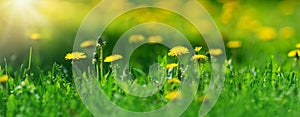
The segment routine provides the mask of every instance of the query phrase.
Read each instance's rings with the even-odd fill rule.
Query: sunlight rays
[[[11,0],[12,4],[17,8],[23,8],[30,7],[32,4],[32,0]]]
[[[22,39],[26,38],[24,34],[20,34],[18,33],[23,33],[31,27],[44,26],[48,25],[48,24],[47,20],[43,17],[37,8],[39,4],[44,1],[32,0],[8,0],[10,1],[5,1],[0,7],[0,12],[4,13],[0,16],[2,20],[3,19],[5,27],[5,32],[4,30],[2,39],[3,38],[2,42],[5,41],[12,41],[7,39],[11,34],[16,34],[21,35]],[[13,40],[17,41],[21,39],[13,39]],[[18,30],[17,31],[13,28],[18,28]]]

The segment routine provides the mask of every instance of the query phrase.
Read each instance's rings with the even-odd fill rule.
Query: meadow
[[[32,7],[29,11],[23,10],[24,14],[36,11],[30,20],[18,15],[11,17],[11,23],[5,19],[0,24],[10,28],[0,28],[1,33],[0,74],[0,116],[14,117],[19,116],[93,116],[94,110],[86,106],[91,103],[85,100],[90,95],[94,95],[92,99],[101,101],[93,91],[81,87],[100,87],[106,98],[115,105],[129,111],[136,112],[146,112],[164,107],[167,103],[191,99],[191,103],[186,106],[178,107],[174,111],[185,117],[198,116],[201,105],[212,104],[217,101],[206,116],[210,117],[221,116],[293,116],[300,116],[300,102],[299,84],[300,72],[300,37],[298,33],[300,26],[297,21],[300,17],[300,2],[289,0],[261,1],[233,0],[197,0],[208,10],[222,35],[225,50],[217,48],[209,48],[206,41],[193,25],[181,16],[165,10],[152,8],[138,9],[120,16],[107,27],[101,36],[95,34],[86,36],[87,38],[77,44],[74,40],[79,37],[77,31],[85,16],[99,1],[95,0],[83,1],[68,0],[64,1],[59,0],[39,2],[35,4],[10,4],[0,0],[1,10],[5,16],[11,16],[5,6],[13,5],[28,9]],[[226,56],[223,68],[225,75],[220,95],[216,98],[206,92],[212,80],[215,57]],[[126,66],[121,62],[129,59],[129,69],[131,78],[125,75],[121,81],[130,82],[134,85],[147,86],[158,86],[157,91],[152,95],[145,97],[138,97],[138,93],[150,93],[146,91],[133,94],[127,93],[136,90],[128,89],[129,85],[120,85],[118,68]],[[149,26],[159,31],[142,32],[130,28],[145,22],[162,22],[177,29],[182,35],[178,36],[169,29],[165,35],[164,27],[155,28],[156,24]],[[127,42],[123,42],[125,50],[136,44],[145,43],[134,50],[131,56],[113,53],[114,46],[120,38],[125,38]],[[79,72],[77,67],[87,60],[91,66],[92,72]],[[174,0],[169,6],[180,7],[187,12],[191,12],[188,6],[183,5],[179,0]],[[192,89],[187,93],[181,87],[186,85],[191,82],[190,87],[196,87],[195,97]],[[185,37],[191,45],[190,47],[174,39],[181,36]],[[130,3],[125,0],[120,0],[127,4],[123,6],[112,6],[116,11],[124,8]],[[158,71],[148,71],[154,63],[158,63]],[[169,42],[176,43],[170,49],[160,42]],[[37,22],[42,17],[51,22],[51,26],[47,23]],[[66,9],[67,15],[58,12],[55,8]],[[200,21],[199,23],[209,29],[209,23]],[[72,50],[73,44],[78,47],[85,51]],[[109,110],[112,108],[103,106],[99,110]],[[156,75],[162,75],[162,78],[152,79]],[[112,116],[104,112],[102,116]],[[77,13],[75,12],[78,8],[83,10]],[[22,12],[11,12],[17,14],[22,14]],[[41,7],[46,4],[51,7]],[[96,27],[91,27],[90,32]],[[190,66],[183,64],[188,62]]]

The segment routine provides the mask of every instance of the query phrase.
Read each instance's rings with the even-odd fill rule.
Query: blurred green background
[[[34,64],[43,67],[51,65],[55,62],[62,64],[70,65],[70,62],[63,59],[66,53],[72,52],[73,44],[78,28],[85,17],[101,0],[12,0],[0,0],[0,64],[4,64],[4,57],[8,64],[16,67],[27,61],[29,53],[29,46],[33,47]],[[259,65],[273,55],[280,65],[287,65],[286,63],[291,60],[287,55],[289,51],[295,49],[296,44],[300,42],[298,30],[300,29],[299,21],[300,17],[300,2],[296,0],[274,0],[270,1],[250,0],[198,0],[208,11],[212,16],[223,36],[225,45],[231,41],[238,41],[241,45],[237,48],[233,49],[227,46],[227,51],[228,58],[234,58],[237,65],[254,64]],[[115,25],[109,30],[108,35],[112,36],[118,32],[120,25]],[[183,32],[187,35],[196,33],[189,29],[185,27],[181,27],[187,32]],[[172,5],[181,4],[176,0],[164,1]],[[152,16],[146,16],[144,14],[142,18],[135,17],[137,21],[145,19]],[[130,4],[130,0],[122,0],[122,2]],[[117,6],[115,5],[111,7],[121,8],[127,6]],[[203,21],[203,26],[208,26]],[[167,20],[167,22],[172,22],[172,20]]]

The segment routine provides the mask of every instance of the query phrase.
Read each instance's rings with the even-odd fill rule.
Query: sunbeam
[[[11,1],[14,6],[15,4],[15,7],[20,8],[24,8],[28,7],[32,5],[32,0],[13,0]]]
[[[42,12],[41,14],[38,9],[39,5],[44,1],[32,0],[10,0],[2,3],[0,7],[1,16],[0,16],[4,23],[4,30],[2,34],[1,44],[24,42],[29,36],[25,34],[31,29],[29,28],[35,27],[48,26],[49,24],[47,20],[42,16]]]
[[[43,26],[48,25],[48,24],[45,18],[43,18],[36,8],[42,1],[26,0],[9,0],[11,1],[7,1],[1,6],[0,7],[0,11],[3,12],[2,18],[4,21],[6,25],[6,34],[11,32],[11,27],[18,27],[22,29],[25,29],[29,27],[36,26]]]
[[[1,51],[1,54],[3,54],[3,56],[10,56],[16,53],[20,52],[19,56],[23,56],[22,53],[25,53],[27,49],[29,44],[31,43],[30,36],[33,33],[41,33],[42,27],[46,27],[50,26],[47,20],[43,17],[43,13],[39,11],[39,8],[43,7],[39,5],[46,1],[32,0],[6,0],[0,2],[0,13],[1,11],[0,20],[0,24],[2,28],[0,33],[0,49],[6,51]],[[34,30],[34,32],[31,31]]]

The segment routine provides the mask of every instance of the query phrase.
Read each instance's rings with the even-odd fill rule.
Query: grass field
[[[300,115],[300,71],[300,35],[297,33],[300,29],[298,21],[300,17],[300,2],[289,0],[261,1],[235,0],[198,0],[209,12],[222,35],[225,51],[218,48],[209,48],[201,34],[196,30],[194,25],[183,17],[164,9],[148,8],[141,8],[121,15],[108,26],[103,33],[103,39],[95,41],[98,35],[92,33],[97,24],[98,19],[94,22],[88,22],[95,25],[89,29],[84,42],[76,43],[76,33],[85,16],[101,0],[88,0],[84,2],[79,0],[53,1],[47,0],[39,2],[31,0],[26,3],[17,3],[0,0],[0,12],[4,14],[0,18],[0,27],[8,26],[0,29],[0,117],[29,117],[36,116],[40,117],[75,116],[86,117],[93,116],[91,109],[86,106],[88,102],[84,100],[87,96],[95,94],[94,90],[82,89],[82,86],[90,87],[99,86],[109,101],[121,108],[134,112],[146,112],[161,108],[171,102],[178,102],[187,98],[193,99],[186,109],[182,106],[183,112],[181,116],[186,117],[198,116],[201,105],[214,103],[215,97],[206,92],[212,80],[213,65],[217,56],[226,55],[224,70],[225,74],[224,85],[216,103],[206,116],[211,117],[219,116],[230,117],[248,116],[269,117],[296,117]],[[119,85],[117,68],[124,64],[113,64],[125,59],[127,55],[112,54],[115,43],[124,33],[127,40],[122,49],[126,50],[133,45],[148,40],[149,42],[137,48],[129,58],[129,70],[135,78],[122,80],[129,81],[133,84],[159,86],[157,92],[148,97],[139,97],[129,93],[125,90],[128,85]],[[126,32],[138,24],[147,22],[160,22],[176,28],[191,44],[192,49],[174,38],[175,33],[161,34],[166,27],[149,27],[157,30],[140,33]],[[179,89],[187,82],[192,84],[198,80],[197,87],[196,96],[188,95]],[[187,13],[198,14],[191,10],[189,6],[179,0],[175,0],[169,3],[165,1],[161,3],[180,8]],[[87,60],[92,66],[92,72],[78,72],[76,64]],[[125,0],[121,0],[123,5],[112,5],[113,10],[117,11],[139,2],[131,3]],[[153,72],[148,70],[153,63],[157,63],[162,67]],[[187,57],[187,61],[192,62],[194,67],[184,65],[180,57]],[[166,41],[171,43],[175,43],[172,49],[158,43]],[[208,29],[212,27],[209,23],[198,20],[200,24]],[[72,50],[73,44],[83,50],[93,50],[85,52]],[[162,79],[153,79],[151,75],[163,75]],[[110,110],[112,108],[103,106],[98,109]],[[198,76],[193,79],[186,79],[190,76]],[[94,82],[83,82],[88,79]],[[10,4],[14,12],[10,12]],[[27,20],[28,16],[33,18]],[[173,110],[177,112],[181,110]]]
[[[300,96],[299,91],[299,72],[295,67],[284,68],[280,67],[274,59],[270,58],[261,66],[248,65],[244,67],[237,67],[231,64],[227,64],[226,71],[226,79],[224,84],[224,88],[216,104],[207,116],[295,116],[299,115],[299,100]],[[7,82],[1,82],[1,106],[0,111],[2,116],[92,116],[82,103],[78,94],[74,83],[67,72],[71,72],[61,65],[55,64],[48,70],[37,69],[33,71],[28,69],[23,65],[16,72],[8,73],[9,77]],[[178,84],[168,82],[165,84],[172,85],[163,88],[161,92],[145,100],[140,101],[144,103],[138,103],[139,98],[126,94],[122,91],[115,88],[119,88],[114,83],[114,77],[110,75],[105,75],[107,80],[103,88],[108,97],[122,107],[134,111],[146,111],[160,107],[167,103],[169,98],[176,99],[176,96],[166,97],[166,93],[175,89]],[[205,95],[203,91],[209,84],[210,66],[209,62],[200,63],[200,85],[197,93],[192,103],[182,116],[197,116],[201,104],[209,101],[209,97],[204,99]],[[6,67],[2,67],[0,73],[5,74]],[[118,98],[114,97],[118,94]],[[161,102],[159,103],[152,103],[154,102]]]

